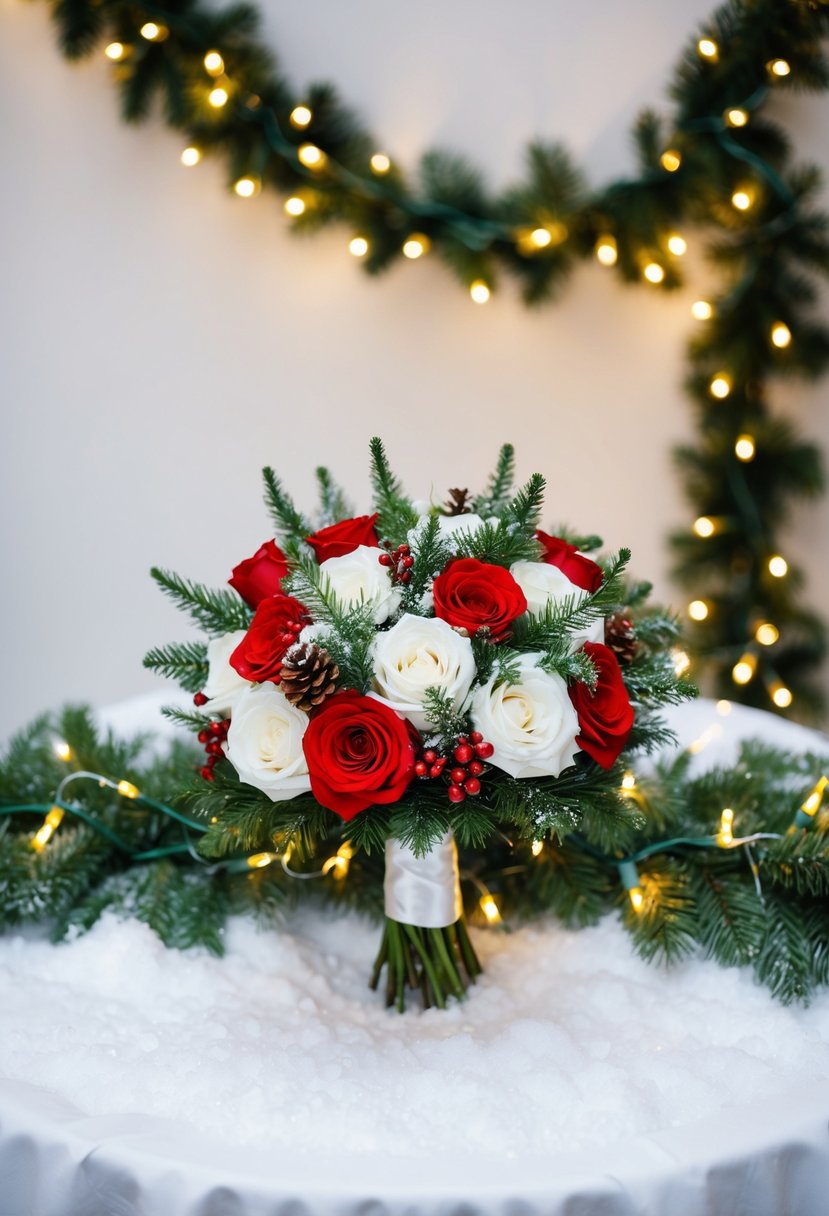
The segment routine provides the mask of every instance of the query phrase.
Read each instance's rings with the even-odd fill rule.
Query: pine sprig
[[[496,467],[489,479],[486,491],[473,501],[473,510],[482,517],[500,516],[509,503],[515,475],[515,456],[513,444],[504,444],[500,449]]]
[[[203,585],[183,578],[174,573],[155,567],[149,572],[163,592],[179,607],[188,612],[191,617],[209,636],[220,636],[230,632],[248,629],[252,616],[251,611],[234,591],[223,589],[209,589]]]
[[[375,436],[370,441],[370,473],[374,508],[378,515],[377,527],[380,536],[395,545],[405,543],[409,531],[417,525],[419,518],[409,499],[404,495],[401,484],[391,469],[382,440]]]
[[[292,499],[284,489],[279,478],[269,465],[262,469],[265,503],[270,515],[276,532],[286,553],[293,558],[302,551],[305,538],[314,531],[309,521],[297,510]]]
[[[327,468],[320,466],[316,469],[319,497],[319,526],[324,527],[353,516],[354,512],[343,490],[335,481]]]
[[[174,643],[151,649],[144,657],[143,666],[165,677],[175,679],[186,692],[196,693],[203,688],[208,676],[207,648],[203,642]]]
[[[446,540],[441,535],[438,515],[430,515],[416,527],[410,535],[410,545],[413,562],[410,580],[402,589],[402,611],[414,615],[426,616],[432,613],[431,597],[427,595],[434,579],[444,568],[453,555],[452,550]]]

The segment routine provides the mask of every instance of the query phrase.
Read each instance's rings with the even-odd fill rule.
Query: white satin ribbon
[[[453,924],[461,917],[463,909],[460,889],[457,850],[453,834],[449,832],[426,856],[417,857],[410,848],[391,838],[386,841],[384,892],[385,912],[387,917],[401,923],[426,928],[443,928]]]

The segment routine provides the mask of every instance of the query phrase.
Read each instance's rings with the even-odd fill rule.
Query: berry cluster
[[[198,741],[205,746],[206,758],[205,765],[199,769],[200,776],[207,781],[214,781],[213,767],[225,756],[223,745],[226,741],[230,723],[230,718],[219,721],[213,721],[198,733]],[[198,707],[202,707],[208,700],[204,693],[200,692],[193,697],[194,704]]]
[[[453,764],[448,773],[450,781],[447,792],[450,803],[459,804],[468,796],[477,796],[482,788],[480,778],[485,770],[483,761],[491,757],[494,751],[493,745],[485,740],[480,732],[474,730],[468,735],[459,736],[451,757]],[[440,778],[449,762],[449,757],[438,755],[434,749],[426,749],[415,765],[415,774],[422,779]]]
[[[393,550],[389,541],[384,541],[383,545],[387,551],[380,554],[378,559],[380,564],[389,568],[393,582],[404,584],[409,583],[411,578],[411,569],[414,564],[414,559],[411,555],[410,548],[407,544],[402,544]]]

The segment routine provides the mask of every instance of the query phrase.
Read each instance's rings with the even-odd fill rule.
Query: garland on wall
[[[695,596],[688,605],[694,650],[723,694],[784,713],[815,714],[823,707],[815,672],[826,651],[824,623],[800,605],[801,574],[786,557],[778,538],[792,501],[823,490],[820,453],[771,409],[770,392],[779,379],[818,376],[829,358],[829,331],[814,318],[814,275],[829,272],[827,216],[817,209],[818,172],[795,164],[785,134],[767,118],[767,105],[778,91],[827,88],[829,70],[820,42],[829,27],[829,7],[821,0],[733,0],[716,11],[683,53],[672,80],[670,116],[643,115],[635,126],[639,174],[594,192],[561,144],[535,142],[528,147],[526,178],[497,197],[488,193],[479,172],[460,156],[430,150],[410,178],[325,84],[298,95],[275,65],[258,32],[258,14],[245,3],[214,12],[201,0],[163,4],[117,0],[50,0],[63,51],[74,59],[103,45],[121,92],[124,118],[143,121],[159,100],[167,123],[186,136],[181,163],[193,168],[208,154],[226,160],[229,186],[242,199],[275,189],[296,232],[309,233],[336,222],[349,228],[349,250],[371,274],[433,252],[447,264],[478,305],[487,303],[504,273],[514,276],[528,305],[555,298],[578,259],[591,257],[626,281],[668,291],[680,284],[685,225],[704,226],[710,234],[708,251],[722,285],[709,299],[694,302],[687,388],[695,405],[696,441],[676,453],[695,519],[673,538],[676,576]]]

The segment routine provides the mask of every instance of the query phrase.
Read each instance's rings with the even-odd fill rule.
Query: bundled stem
[[[419,993],[424,1008],[445,1008],[450,995],[460,1000],[464,998],[468,984],[474,983],[482,969],[469,936],[464,917],[446,928],[426,928],[400,923],[386,916],[381,944],[375,962],[370,982],[371,990],[377,990],[384,966],[386,970],[385,998],[386,1006],[404,1013],[407,989]]]

